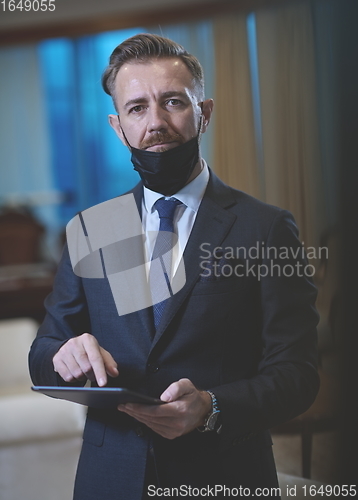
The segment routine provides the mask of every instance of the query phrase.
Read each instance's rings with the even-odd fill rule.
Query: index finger
[[[86,351],[88,359],[92,367],[93,372],[98,386],[102,387],[107,384],[107,376],[104,361],[100,349],[99,345],[95,339],[90,339],[84,343],[84,347]]]

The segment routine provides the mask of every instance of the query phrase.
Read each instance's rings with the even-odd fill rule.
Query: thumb
[[[195,389],[195,388],[189,379],[181,379],[178,381],[173,383],[164,391],[160,397],[160,399],[166,402],[170,402],[175,401],[179,399],[185,395],[192,393]]]
[[[117,377],[119,375],[118,366],[116,362],[110,353],[101,347],[100,349],[104,364],[107,374],[113,377]]]

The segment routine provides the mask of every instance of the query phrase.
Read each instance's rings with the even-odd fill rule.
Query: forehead
[[[188,68],[180,58],[162,58],[160,59],[151,59],[145,62],[130,62],[123,65],[119,70],[116,76],[115,83],[115,87],[116,99],[119,104],[123,104],[129,99],[142,97],[147,98],[171,91],[183,91],[191,97],[195,91],[195,81]]]

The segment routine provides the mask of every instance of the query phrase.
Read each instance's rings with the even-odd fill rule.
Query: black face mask
[[[165,195],[170,196],[179,191],[188,181],[199,159],[199,151],[198,136],[183,144],[163,152],[155,152],[138,149],[131,147],[132,154],[131,159],[135,169],[139,174],[145,186],[151,190]]]

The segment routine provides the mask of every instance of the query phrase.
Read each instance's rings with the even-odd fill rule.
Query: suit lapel
[[[185,286],[169,300],[168,306],[165,310],[161,321],[155,335],[152,347],[152,349],[161,337],[197,281],[202,270],[200,266],[203,251],[200,246],[204,243],[209,243],[208,248],[214,248],[220,245],[230,230],[237,216],[227,210],[227,208],[237,202],[232,198],[230,189],[221,182],[212,172],[207,189],[202,201],[183,256],[185,265],[186,281]]]

